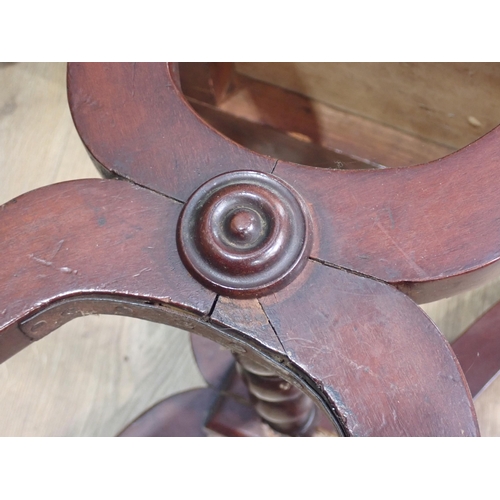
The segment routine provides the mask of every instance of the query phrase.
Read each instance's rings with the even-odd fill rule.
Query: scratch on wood
[[[58,253],[61,250],[62,246],[63,245],[65,240],[60,240],[57,245],[57,247],[54,253],[51,258],[53,259]]]
[[[426,271],[417,264],[399,245],[396,241],[390,234],[382,225],[377,219],[375,223],[379,229],[380,229],[399,251],[414,270],[421,274],[421,277],[426,277],[427,275]]]
[[[73,270],[70,268],[66,267],[63,267],[59,268],[59,270],[64,273],[68,273],[77,274],[77,270]]]
[[[476,358],[471,364],[466,371],[465,369],[464,371],[464,375],[468,375],[467,374],[473,367],[476,363],[481,353],[477,352]]]
[[[393,217],[392,210],[389,206],[386,210],[386,212],[387,212],[391,222],[391,227],[394,228],[395,226],[395,222]]]
[[[137,277],[141,275],[142,273],[151,271],[151,268],[147,268],[149,267],[145,268],[144,268],[137,273],[133,275],[133,277]]]
[[[37,262],[49,267],[53,267],[53,263],[40,258],[36,257],[32,254],[28,254],[30,255],[28,256]]]
[[[32,254],[29,254],[29,257],[35,261],[47,267],[50,267],[64,273],[69,274],[78,274],[78,271],[65,266],[61,267],[55,267],[53,262],[37,257]],[[61,245],[62,247],[62,242]]]
[[[380,378],[379,375],[374,372],[368,366],[362,365],[359,364],[340,352],[338,352],[339,357],[346,361],[349,365],[357,370],[361,370],[366,373],[376,378]]]

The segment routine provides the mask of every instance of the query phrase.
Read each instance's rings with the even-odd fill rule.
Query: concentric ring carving
[[[273,292],[289,283],[301,270],[307,259],[310,243],[309,215],[306,208],[297,193],[277,177],[256,171],[235,171],[215,177],[199,188],[190,198],[184,208],[179,221],[177,239],[179,252],[182,260],[192,275],[206,286],[224,295],[242,298],[256,297]]]

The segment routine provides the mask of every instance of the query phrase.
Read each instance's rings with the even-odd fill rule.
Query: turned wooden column
[[[71,64],[68,73],[69,101],[77,129],[94,162],[109,179],[76,181],[46,187],[13,200],[0,209],[0,283],[0,360],[4,360],[78,315],[103,313],[127,315],[176,326],[214,341],[236,354],[255,408],[276,429],[296,435],[309,434],[315,405],[322,409],[340,434],[348,436],[477,436],[478,428],[467,382],[448,343],[415,302],[429,301],[478,285],[500,271],[498,200],[498,148],[500,128],[461,151],[425,165],[398,169],[344,171],[307,166],[258,154],[227,139],[200,118],[181,95],[176,64]],[[178,409],[199,408],[195,394],[174,399]],[[203,413],[209,419],[213,388],[204,391]],[[194,418],[194,426],[204,425],[204,418]],[[294,387],[300,387],[306,396],[298,396]]]
[[[312,400],[308,397],[298,388],[289,382],[282,379],[272,370],[244,356],[236,355],[237,362],[237,368],[247,387],[254,407],[259,416],[274,429],[280,433],[295,436],[305,436],[310,435],[315,431],[316,413],[316,407]]]

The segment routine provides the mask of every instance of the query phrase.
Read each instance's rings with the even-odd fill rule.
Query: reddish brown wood
[[[243,339],[250,341],[256,346],[259,351],[270,353],[271,357],[279,361],[283,360],[286,354],[281,343],[257,299],[251,299],[245,300],[219,296],[210,317],[210,322],[219,328]],[[246,354],[247,350],[242,350],[236,345],[230,348],[234,354]]]
[[[205,424],[206,429],[212,434],[230,437],[250,437],[283,435],[264,422],[257,412],[253,404],[247,387],[240,375],[239,370],[232,369],[229,379],[225,373],[215,385],[223,388],[219,395],[218,400]],[[227,358],[223,351],[217,349],[217,345],[199,336],[193,336],[194,353],[197,361],[202,360],[200,368],[203,372],[213,374],[219,364],[224,363]],[[326,414],[318,409],[314,428],[310,430],[312,436],[327,436],[338,437],[338,431]],[[210,363],[214,364],[211,369],[206,366]],[[236,361],[232,357],[233,368]],[[215,382],[212,376],[210,381]],[[201,350],[202,344],[205,349]]]
[[[470,394],[454,354],[434,325],[410,299],[386,283],[395,285],[420,302],[469,288],[485,279],[499,261],[496,172],[500,157],[500,128],[463,150],[431,164],[402,169],[343,171],[302,166],[260,156],[224,138],[196,115],[179,92],[177,67],[163,64],[70,64],[68,79],[70,103],[75,123],[89,152],[103,172],[129,180],[79,181],[51,186],[23,196],[0,208],[0,248],[4,264],[0,269],[0,361],[52,331],[69,318],[91,313],[125,314],[182,327],[213,340],[303,390],[345,435],[477,435],[478,429]],[[301,271],[285,288],[253,289],[244,301],[217,296],[193,278],[179,257],[175,234],[183,203],[202,185],[218,175],[236,170],[273,173],[281,184],[290,185],[311,215],[311,225],[302,238]],[[236,219],[229,217],[227,231],[244,245],[255,237],[250,211],[246,205]],[[236,274],[248,274],[251,263],[236,270]],[[270,212],[268,224],[281,221]],[[202,244],[203,254],[211,253],[210,245]],[[181,226],[180,241],[190,232]],[[296,256],[287,242],[281,246],[289,249],[296,263]],[[288,234],[280,225],[276,237]],[[470,182],[470,168],[475,168],[474,182]],[[297,223],[297,214],[291,213],[292,224]]]
[[[338,171],[293,165],[279,162],[273,173],[292,185],[311,206],[316,228],[315,240],[317,244],[311,254],[313,258],[385,281],[396,286],[418,302],[427,302],[457,293],[478,285],[494,277],[500,270],[498,263],[500,256],[500,219],[496,215],[500,209],[498,166],[500,162],[500,126],[490,133],[467,147],[442,159],[421,166],[380,170],[352,171]]]
[[[455,436],[477,435],[478,431],[469,391],[452,350],[435,326],[409,298],[388,285],[342,271],[311,261],[299,278],[284,290],[259,299],[285,350],[289,361],[315,388],[316,394],[321,394],[325,403],[333,408],[346,434],[359,436],[376,435],[381,436],[430,435]]]
[[[141,299],[145,307],[154,302],[190,311],[200,316],[210,311],[215,295],[198,284],[185,269],[178,256],[175,243],[175,226],[181,208],[178,203],[127,182],[94,180],[84,180],[59,184],[40,189],[22,196],[0,208],[0,248],[7,265],[0,267],[0,304],[0,330],[4,329],[53,304],[75,296],[91,298],[102,295]],[[3,330],[0,336],[0,343],[5,340],[9,345],[1,345],[0,359],[5,360],[20,349]],[[48,319],[45,334],[62,324],[53,319],[53,326]],[[27,331],[28,337],[37,339],[41,336]]]
[[[314,208],[317,227],[315,258],[386,281],[397,286],[419,302],[434,300],[478,285],[497,272],[498,249],[496,244],[500,221],[495,219],[496,167],[499,160],[498,139],[500,131],[496,130],[460,151],[440,160],[416,167],[375,171],[343,171],[308,168],[280,162],[274,173],[293,186]],[[232,143],[202,122],[191,109],[176,87],[175,67],[157,64],[70,65],[68,75],[70,105],[77,128],[90,153],[102,167],[173,197],[184,200],[204,182],[218,174],[237,169],[248,169],[271,172],[275,162]],[[473,167],[476,181],[470,183],[468,173]],[[492,206],[483,204],[485,199],[491,200]]]
[[[192,275],[207,287],[223,295],[242,298],[260,296],[284,287],[295,278],[305,265],[311,245],[309,215],[303,202],[280,180],[268,174],[251,171],[239,171],[218,176],[201,186],[188,201],[183,210],[179,223],[177,237],[180,256]]]
[[[192,340],[193,351],[201,372],[210,385],[224,391],[218,406],[207,425],[212,431],[218,434],[243,436],[266,435],[269,430],[258,421],[261,417],[278,432],[294,435],[310,434],[316,430],[315,408],[310,398],[276,375],[272,368],[258,364],[235,351],[235,356],[240,362],[235,370],[235,359],[226,351],[222,351],[215,345],[205,339],[194,336]],[[259,331],[262,339],[270,339],[268,345],[281,350],[274,333],[257,299],[243,301],[220,297],[210,319],[221,326],[250,331]],[[323,420],[322,426],[332,432],[333,425]],[[308,411],[302,417],[298,408],[304,408]],[[232,377],[229,381],[228,374]],[[267,391],[264,395],[262,390]]]
[[[500,369],[500,303],[497,303],[471,325],[452,345],[454,351],[459,361],[471,391],[473,397],[478,396],[496,377]]]
[[[199,389],[175,395],[157,404],[140,416],[122,432],[119,436],[204,436],[247,437],[266,437],[283,435],[268,426],[254,409],[247,388],[235,367],[235,359],[229,352],[216,343],[198,335],[192,335],[193,352],[202,373],[213,389],[212,393]],[[313,436],[338,436],[337,432],[324,412],[318,412]],[[226,367],[224,371],[220,370],[221,365]]]
[[[215,435],[229,437],[257,437],[272,436],[276,434],[259,416],[249,401],[244,401],[227,396],[220,399],[217,406],[205,424],[208,431]]]
[[[267,437],[284,436],[265,423],[256,411],[250,400],[244,400],[230,396],[222,395],[220,400],[214,410],[205,424],[208,431],[217,435],[232,437]],[[318,412],[318,418],[312,433],[312,437],[339,437],[338,432],[329,419],[323,412]]]
[[[240,169],[271,172],[277,160],[250,153],[240,146],[227,140],[198,117],[178,90],[174,68],[164,63],[145,63],[83,64],[71,63],[68,68],[68,92],[70,108],[78,131],[89,152],[102,169],[118,174],[152,190],[161,192],[176,199],[185,201],[201,184],[222,173]]]
[[[199,371],[209,386],[217,389],[221,387],[229,374],[233,372],[235,360],[231,352],[223,347],[219,344],[199,335],[191,334],[190,337],[192,351],[196,361]]]
[[[280,347],[271,329],[272,340],[264,329],[229,332],[227,325],[223,326],[224,311],[236,305],[221,299],[218,321],[212,325],[207,323],[214,295],[197,284],[182,266],[175,250],[175,226],[169,222],[178,218],[180,209],[176,202],[126,182],[89,180],[59,184],[32,192],[3,207],[0,214],[2,225],[2,249],[5,260],[14,265],[14,275],[6,266],[1,277],[4,286],[0,302],[11,305],[2,311],[1,342],[1,358],[5,359],[30,343],[41,338],[70,319],[86,314],[118,314],[139,317],[197,331],[238,352],[258,357],[259,352],[266,352],[270,363]],[[92,254],[98,261],[87,258]],[[19,253],[18,244],[25,250]],[[124,273],[123,262],[128,262]],[[17,231],[17,223],[23,228]]]

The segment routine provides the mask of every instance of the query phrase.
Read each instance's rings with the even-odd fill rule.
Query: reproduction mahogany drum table
[[[350,169],[329,168],[250,150],[216,129],[217,115],[202,118],[183,94],[187,87],[176,63],[69,64],[69,102],[75,125],[88,152],[104,178],[70,181],[34,190],[0,207],[0,283],[0,358],[2,362],[77,316],[92,314],[125,315],[176,326],[193,333],[193,351],[209,387],[181,393],[158,404],[126,428],[121,435],[183,436],[212,435],[474,436],[479,434],[472,398],[496,373],[498,366],[494,310],[451,346],[418,305],[464,291],[496,276],[500,268],[500,175],[500,127],[456,152],[434,161],[406,168],[372,168],[361,160],[329,151]]]

